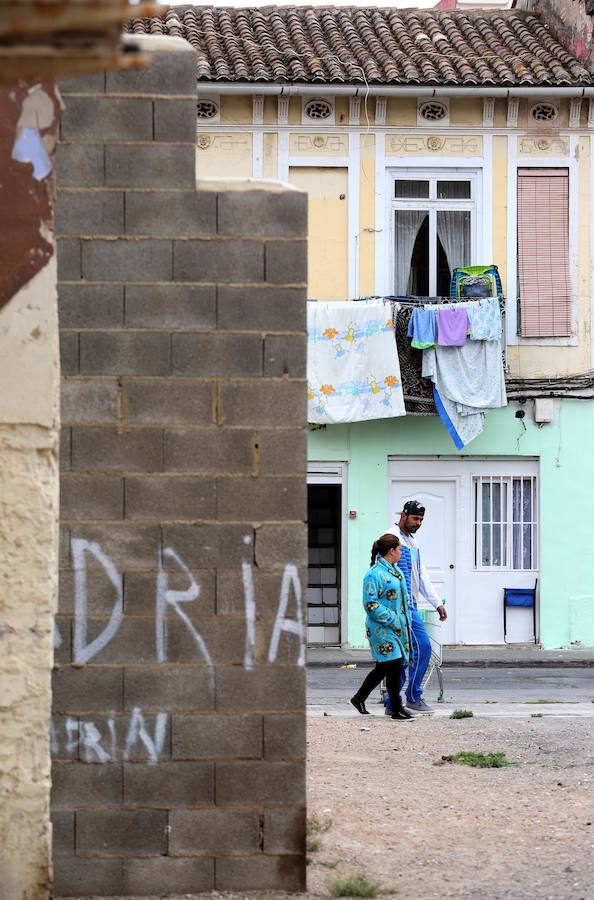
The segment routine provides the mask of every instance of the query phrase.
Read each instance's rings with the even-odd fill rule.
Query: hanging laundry
[[[465,307],[453,306],[438,307],[437,316],[437,326],[438,342],[439,346],[460,347],[465,345],[466,341],[469,322],[467,309]]]
[[[420,307],[413,309],[408,331],[408,336],[412,338],[411,345],[417,349],[426,349],[434,346],[436,339],[436,318],[434,309]]]
[[[399,362],[395,344],[391,310],[382,303],[364,303],[348,302],[332,303],[308,302],[308,421],[312,423],[333,424],[402,416],[405,412]]]
[[[463,347],[437,347],[423,351],[423,376],[431,379],[434,386],[434,397],[437,410],[458,449],[464,447],[483,430],[485,409],[505,407],[507,402],[500,341],[470,341]]]
[[[485,299],[478,302],[469,303],[467,308],[470,326],[470,340],[476,340],[499,341],[501,337],[502,325],[500,306],[497,298]]]
[[[399,359],[406,415],[435,415],[436,411],[433,396],[433,385],[426,379],[422,378],[421,373],[423,352],[412,347],[408,332],[408,327],[414,310],[409,306],[401,305],[396,302],[391,301],[397,355]]]

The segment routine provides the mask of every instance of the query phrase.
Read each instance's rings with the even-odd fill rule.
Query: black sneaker
[[[350,702],[361,715],[370,715],[369,711],[365,708],[365,703],[356,699],[356,697],[351,697]]]
[[[393,715],[390,717],[395,720],[405,721],[409,721],[414,719],[415,717],[409,713],[406,709],[402,708],[391,714]]]

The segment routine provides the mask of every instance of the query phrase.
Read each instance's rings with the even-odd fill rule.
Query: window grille
[[[197,102],[197,118],[204,120],[213,119],[217,117],[219,111],[216,103],[211,100],[204,99]]]
[[[518,570],[532,570],[537,568],[537,488],[535,476],[481,476],[473,478],[474,531],[474,568],[494,568]]]
[[[569,171],[563,168],[553,169],[522,168],[518,170],[518,220],[517,231],[519,319],[520,326],[519,333],[525,337],[554,337],[571,335],[571,284],[569,260]]]
[[[537,122],[550,122],[555,120],[558,115],[558,109],[553,103],[547,102],[541,102],[532,106],[530,113],[531,117]]]
[[[307,103],[304,108],[304,112],[306,117],[313,120],[326,120],[331,118],[333,110],[331,105],[328,101],[321,99],[314,99]]]

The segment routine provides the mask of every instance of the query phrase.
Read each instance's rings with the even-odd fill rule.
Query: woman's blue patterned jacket
[[[365,574],[363,582],[363,605],[367,614],[366,623],[366,632],[370,645],[372,656],[377,662],[385,662],[402,658],[403,664],[408,663],[410,652],[410,639],[411,619],[408,593],[404,576],[399,568],[391,565],[378,554],[375,564]]]

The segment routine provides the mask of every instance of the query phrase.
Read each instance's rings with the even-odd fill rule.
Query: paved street
[[[454,708],[471,709],[477,717],[516,717],[537,712],[547,716],[569,716],[594,717],[594,671],[593,667],[573,668],[460,668],[448,667],[443,670],[445,695],[443,704],[434,703],[439,692],[437,677],[434,673],[425,694],[427,700],[435,707],[435,715],[449,715]],[[308,714],[312,716],[345,716],[356,715],[348,701],[369,670],[363,667],[352,669],[329,667],[308,669]],[[370,698],[367,706],[373,714],[380,715],[384,712],[378,703],[379,691]]]

